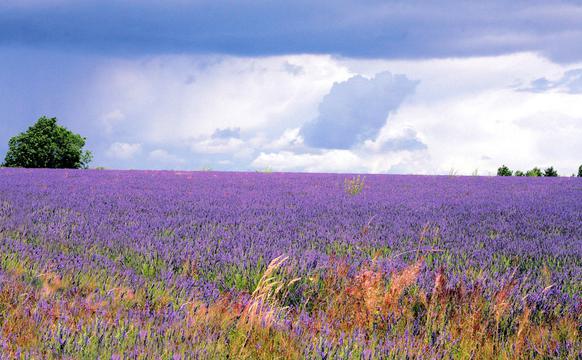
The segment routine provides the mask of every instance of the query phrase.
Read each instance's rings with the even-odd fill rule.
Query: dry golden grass
[[[280,298],[285,296],[285,291],[292,285],[301,279],[296,278],[286,282],[280,278],[277,274],[283,264],[289,257],[280,256],[272,260],[263,274],[251,296],[250,300],[243,310],[241,316],[241,324],[246,325],[252,328],[259,325],[265,328],[269,329],[281,319],[285,312],[286,308],[281,306],[279,302]]]
[[[42,280],[42,291],[41,293],[43,297],[48,297],[54,294],[59,290],[63,288],[63,283],[61,277],[57,273],[51,272],[47,272],[39,275]]]
[[[511,305],[510,298],[509,296],[511,291],[515,288],[517,282],[511,280],[501,288],[501,289],[496,295],[494,301],[494,310],[496,323],[498,324]]]
[[[530,318],[531,312],[530,308],[526,306],[524,309],[522,314],[519,320],[519,327],[515,339],[515,344],[514,348],[515,348],[514,358],[517,359],[522,355],[526,342],[526,338],[528,337],[529,333]]]
[[[175,346],[171,341],[183,342],[182,346],[195,346],[197,341],[207,341],[206,347],[224,357],[239,359],[299,359],[304,357],[306,348],[323,339],[333,347],[346,346],[345,338],[357,337],[356,345],[373,349],[380,336],[388,337],[392,342],[394,357],[398,358],[406,354],[412,358],[422,358],[429,353],[452,357],[472,359],[508,359],[551,358],[562,344],[573,344],[570,354],[575,354],[577,349],[582,350],[579,319],[569,315],[550,315],[540,318],[526,302],[515,294],[516,281],[509,281],[494,294],[485,295],[485,290],[478,286],[468,291],[462,284],[452,287],[443,268],[436,271],[431,293],[427,294],[415,287],[423,264],[422,258],[399,271],[385,276],[373,261],[354,273],[343,259],[335,259],[333,269],[305,279],[292,278],[286,257],[279,257],[270,262],[252,294],[224,293],[210,305],[194,298],[176,306],[183,317],[168,325],[168,330],[181,336],[165,340],[164,346]],[[8,358],[16,356],[16,351],[43,349],[43,333],[60,328],[75,333],[82,324],[98,323],[113,335],[120,320],[129,321],[129,311],[140,311],[144,289],[138,287],[132,288],[120,284],[87,294],[83,291],[74,292],[67,288],[69,280],[50,272],[39,276],[42,282],[35,286],[27,283],[21,274],[14,273],[4,277],[0,289],[0,329],[2,338],[7,339],[10,345],[5,351]],[[300,282],[310,303],[291,308],[284,307],[293,287]],[[156,306],[149,306],[150,319],[141,325],[154,332],[158,317],[163,315]],[[159,350],[160,341],[147,338],[141,341],[145,349]],[[164,305],[166,293],[160,291],[159,301]],[[300,322],[301,315],[309,317],[309,323]]]
[[[407,267],[399,273],[393,274],[390,281],[390,290],[384,297],[384,302],[387,308],[391,308],[394,310],[397,306],[398,301],[402,295],[405,290],[410,286],[415,283],[417,279],[424,261],[425,260],[421,259],[412,264]]]

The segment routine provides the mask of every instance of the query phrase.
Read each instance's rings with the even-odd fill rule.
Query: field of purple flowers
[[[347,175],[255,173],[0,169],[0,353],[7,357],[61,358],[327,358],[579,358],[582,350],[582,179],[570,178],[411,176],[367,175],[361,192],[345,191]]]

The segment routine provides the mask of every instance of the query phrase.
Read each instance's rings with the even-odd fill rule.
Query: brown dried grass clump
[[[510,299],[510,295],[511,291],[515,288],[516,284],[516,280],[511,280],[504,285],[495,297],[494,302],[494,306],[495,320],[498,325],[501,319],[505,314],[509,308],[511,304]]]
[[[114,304],[118,304],[123,303],[121,302],[132,304],[136,296],[134,291],[130,288],[125,286],[119,286],[109,290],[108,294],[112,295],[112,300]]]
[[[6,315],[7,320],[2,325],[2,337],[9,340],[12,345],[21,348],[27,349],[35,346],[38,342],[37,326],[32,317],[32,314],[29,308],[25,306],[18,306],[9,310]]]
[[[91,293],[85,297],[80,303],[80,307],[84,309],[87,317],[92,317],[97,314],[101,311],[107,308],[108,303],[104,300],[100,300],[95,293]]]
[[[186,320],[189,329],[196,331],[196,329],[204,329],[219,333],[228,328],[236,326],[237,323],[241,316],[242,310],[242,306],[239,300],[234,298],[229,294],[225,294],[215,302],[208,305],[198,300],[193,300],[186,303],[182,304],[180,308],[186,310]]]
[[[48,297],[53,295],[59,290],[63,288],[63,284],[62,279],[57,273],[51,272],[47,272],[38,276],[42,279],[42,289],[41,293],[43,297]]]
[[[384,303],[386,307],[394,311],[397,307],[398,302],[405,290],[410,286],[416,282],[424,261],[422,258],[410,265],[400,272],[392,275],[390,283],[390,290],[384,297]]]
[[[438,269],[438,270],[435,277],[435,282],[432,293],[431,298],[431,300],[440,300],[445,299],[447,295],[446,291],[447,281],[447,277],[445,273],[443,268],[442,267]]]
[[[514,347],[515,353],[515,359],[518,359],[522,354],[525,347],[526,339],[529,334],[530,322],[530,318],[531,312],[530,308],[526,306],[524,309],[519,321],[519,326],[516,335],[515,343]]]
[[[329,322],[333,323],[333,331],[338,337],[340,333],[351,333],[357,329],[368,331],[379,331],[387,328],[389,318],[396,319],[402,316],[405,309],[400,309],[398,303],[407,288],[416,282],[423,263],[422,259],[392,275],[388,284],[381,271],[375,269],[375,263],[366,266],[353,277],[348,277],[347,272],[342,268],[330,273],[324,282],[325,286],[321,291],[320,297],[324,297],[324,300],[319,300],[318,305],[323,311],[321,323]],[[333,278],[339,274],[346,274],[342,279]]]
[[[384,290],[385,288],[382,273],[370,270],[364,270],[357,274],[348,286],[345,291],[347,298],[336,302],[340,307],[338,314],[351,314],[351,318],[348,318],[350,324],[349,328],[356,327],[365,328],[371,325],[379,314],[382,309]]]
[[[183,276],[185,276],[193,278],[197,278],[198,276],[198,269],[195,261],[189,258],[182,264],[181,272]]]
[[[442,267],[437,272],[435,278],[435,282],[429,301],[423,299],[423,303],[427,308],[426,326],[427,330],[427,336],[432,336],[433,332],[437,331],[439,324],[446,320],[446,305],[449,299],[450,295],[446,288],[447,286],[447,278]]]
[[[28,286],[17,277],[10,276],[3,279],[3,283],[0,286],[0,309],[2,309],[2,313],[0,313],[0,338],[8,340],[9,348],[4,350],[14,351],[18,348],[23,349],[30,349],[37,345],[39,340],[38,329],[34,320],[32,310],[38,301],[38,297],[34,289]],[[8,355],[15,355],[13,353]]]

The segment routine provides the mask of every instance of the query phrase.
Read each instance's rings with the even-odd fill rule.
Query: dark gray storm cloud
[[[368,79],[361,76],[355,76],[343,82],[334,84],[328,95],[326,95],[319,106],[319,113],[318,117],[304,125],[301,130],[306,145],[318,148],[339,149],[347,149],[368,139],[374,139],[385,124],[389,113],[397,109],[405,98],[413,92],[417,84],[403,75],[393,75],[388,72],[377,74],[373,79]]]
[[[120,1],[116,0],[85,1],[59,0],[7,0],[0,3],[0,45],[45,47],[88,52],[134,55],[169,53],[217,53],[239,55],[265,55],[303,53],[328,53],[352,57],[413,58],[490,55],[523,51],[537,51],[559,62],[582,60],[582,5],[574,1],[461,1],[457,0],[429,1],[404,1],[356,0],[316,1],[312,0],[278,1],[259,0],[239,1],[209,0],[205,1],[167,0]]]

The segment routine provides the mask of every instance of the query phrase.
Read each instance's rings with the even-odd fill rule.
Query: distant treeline
[[[525,172],[518,170],[513,171],[505,165],[500,166],[497,171],[497,176],[517,176],[540,177],[542,176],[547,177],[555,177],[559,176],[557,170],[555,170],[553,166],[551,166],[543,170],[537,167],[534,168]],[[577,177],[582,177],[582,164],[578,169]],[[576,176],[573,173],[572,176]]]

